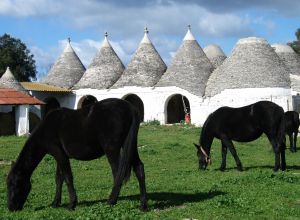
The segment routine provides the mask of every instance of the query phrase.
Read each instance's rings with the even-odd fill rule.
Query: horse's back
[[[247,141],[255,139],[261,135],[261,130],[257,129],[256,121],[254,121],[250,113],[252,110],[247,107],[237,108],[225,107],[221,107],[211,114],[209,121],[209,126],[207,126],[217,138],[222,139],[222,137],[226,137],[226,138],[238,141]]]
[[[254,119],[258,121],[261,127],[266,130],[272,130],[273,127],[275,130],[278,124],[281,120],[284,115],[284,111],[283,108],[276,104],[272,102],[268,101],[259,101],[261,102],[254,103],[253,106],[253,115]]]
[[[49,151],[53,150],[53,145],[60,145],[63,149],[68,157],[83,160],[89,160],[97,158],[106,153],[105,150],[120,148],[125,139],[130,128],[131,123],[135,113],[131,105],[126,101],[118,99],[106,99],[81,109],[75,110],[64,108],[57,109],[48,114],[44,121],[42,123],[41,130],[43,130],[42,137],[49,147]]]
[[[243,142],[243,141],[247,142],[256,139],[263,133],[276,133],[278,125],[283,115],[283,109],[279,106],[274,103],[266,101],[262,101],[249,105],[237,108],[227,107],[221,107],[211,114],[210,119],[210,129],[214,131],[216,137],[221,139],[221,136],[225,136],[230,139]]]

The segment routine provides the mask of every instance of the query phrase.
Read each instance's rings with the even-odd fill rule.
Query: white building
[[[69,42],[66,49],[51,69],[47,78],[41,82],[49,85],[61,87],[67,91],[50,92],[46,93],[40,90],[30,92],[44,101],[56,99],[60,106],[76,109],[84,105],[95,101],[113,97],[127,100],[138,108],[142,121],[159,120],[162,124],[179,122],[185,118],[185,111],[189,113],[193,124],[202,125],[209,114],[216,109],[224,105],[236,107],[246,105],[261,100],[270,100],[280,105],[286,110],[296,109],[297,103],[297,95],[300,90],[300,86],[291,88],[292,83],[300,85],[300,72],[299,67],[294,68],[293,75],[284,61],[264,39],[252,37],[239,40],[227,59],[220,47],[214,46],[206,48],[204,52],[189,28],[168,69],[149,38],[147,29],[135,53],[126,68],[113,49],[106,34],[102,45],[89,67],[85,70],[81,62]],[[291,50],[294,56],[299,56]]]
[[[29,110],[31,106],[39,106],[44,104],[43,102],[37,99],[30,96],[15,78],[11,72],[9,67],[7,67],[6,71],[0,79],[0,135],[11,135],[15,134],[19,136],[29,134],[30,130],[34,128],[36,125],[38,118],[33,115]]]

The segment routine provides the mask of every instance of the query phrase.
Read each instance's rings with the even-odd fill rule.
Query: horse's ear
[[[200,146],[194,143],[193,143],[197,150],[201,149],[200,148]]]

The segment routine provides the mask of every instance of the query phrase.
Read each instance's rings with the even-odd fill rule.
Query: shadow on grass
[[[263,165],[259,166],[253,166],[243,167],[243,171],[246,171],[254,169],[269,169],[273,170],[274,166],[270,165]],[[296,165],[290,165],[292,166],[287,165],[286,168],[288,170],[300,170],[300,166]],[[235,167],[230,167],[225,169],[225,173],[227,171],[233,170],[237,170],[237,168]],[[218,168],[213,170],[218,171],[222,172],[218,169]]]
[[[214,198],[215,197],[220,195],[224,195],[227,193],[220,191],[215,191],[211,192],[203,192],[190,194],[188,193],[166,192],[159,192],[147,193],[147,197],[149,201],[150,200],[154,201],[154,204],[149,206],[149,210],[157,209],[160,210],[166,209],[172,207],[180,206],[186,203],[194,203],[203,201]],[[95,205],[101,203],[107,203],[107,199],[101,199],[103,200],[84,201],[86,200],[80,201],[78,202],[77,207],[87,207]],[[139,195],[132,195],[128,196],[120,196],[117,201],[124,200],[139,200]],[[49,206],[42,206],[35,208],[35,211],[41,210],[51,207]],[[60,207],[67,208],[68,203],[64,203]]]
[[[147,197],[149,201],[150,200],[154,201],[154,204],[149,207],[150,211],[152,209],[160,209],[160,210],[168,208],[175,206],[179,206],[184,204],[185,203],[190,203],[199,202],[210,199],[214,198],[216,196],[223,195],[226,193],[219,191],[216,191],[212,192],[205,192],[189,194],[189,193],[166,192],[157,192],[147,193]],[[91,206],[96,204],[99,203],[107,202],[107,200],[96,200],[94,201],[82,201],[78,203],[78,206]],[[130,196],[122,196],[117,200],[139,200],[139,195],[132,195]]]

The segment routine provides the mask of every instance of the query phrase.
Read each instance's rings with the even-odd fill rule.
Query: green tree
[[[295,34],[297,39],[298,40],[288,43],[288,45],[290,45],[294,50],[294,51],[300,55],[300,27],[296,32]]]
[[[0,76],[2,76],[8,66],[11,70],[15,77],[19,81],[29,81],[36,80],[36,74],[37,74],[35,62],[34,57],[27,48],[25,44],[19,39],[14,38],[7,34],[2,35],[4,36],[0,36]]]

